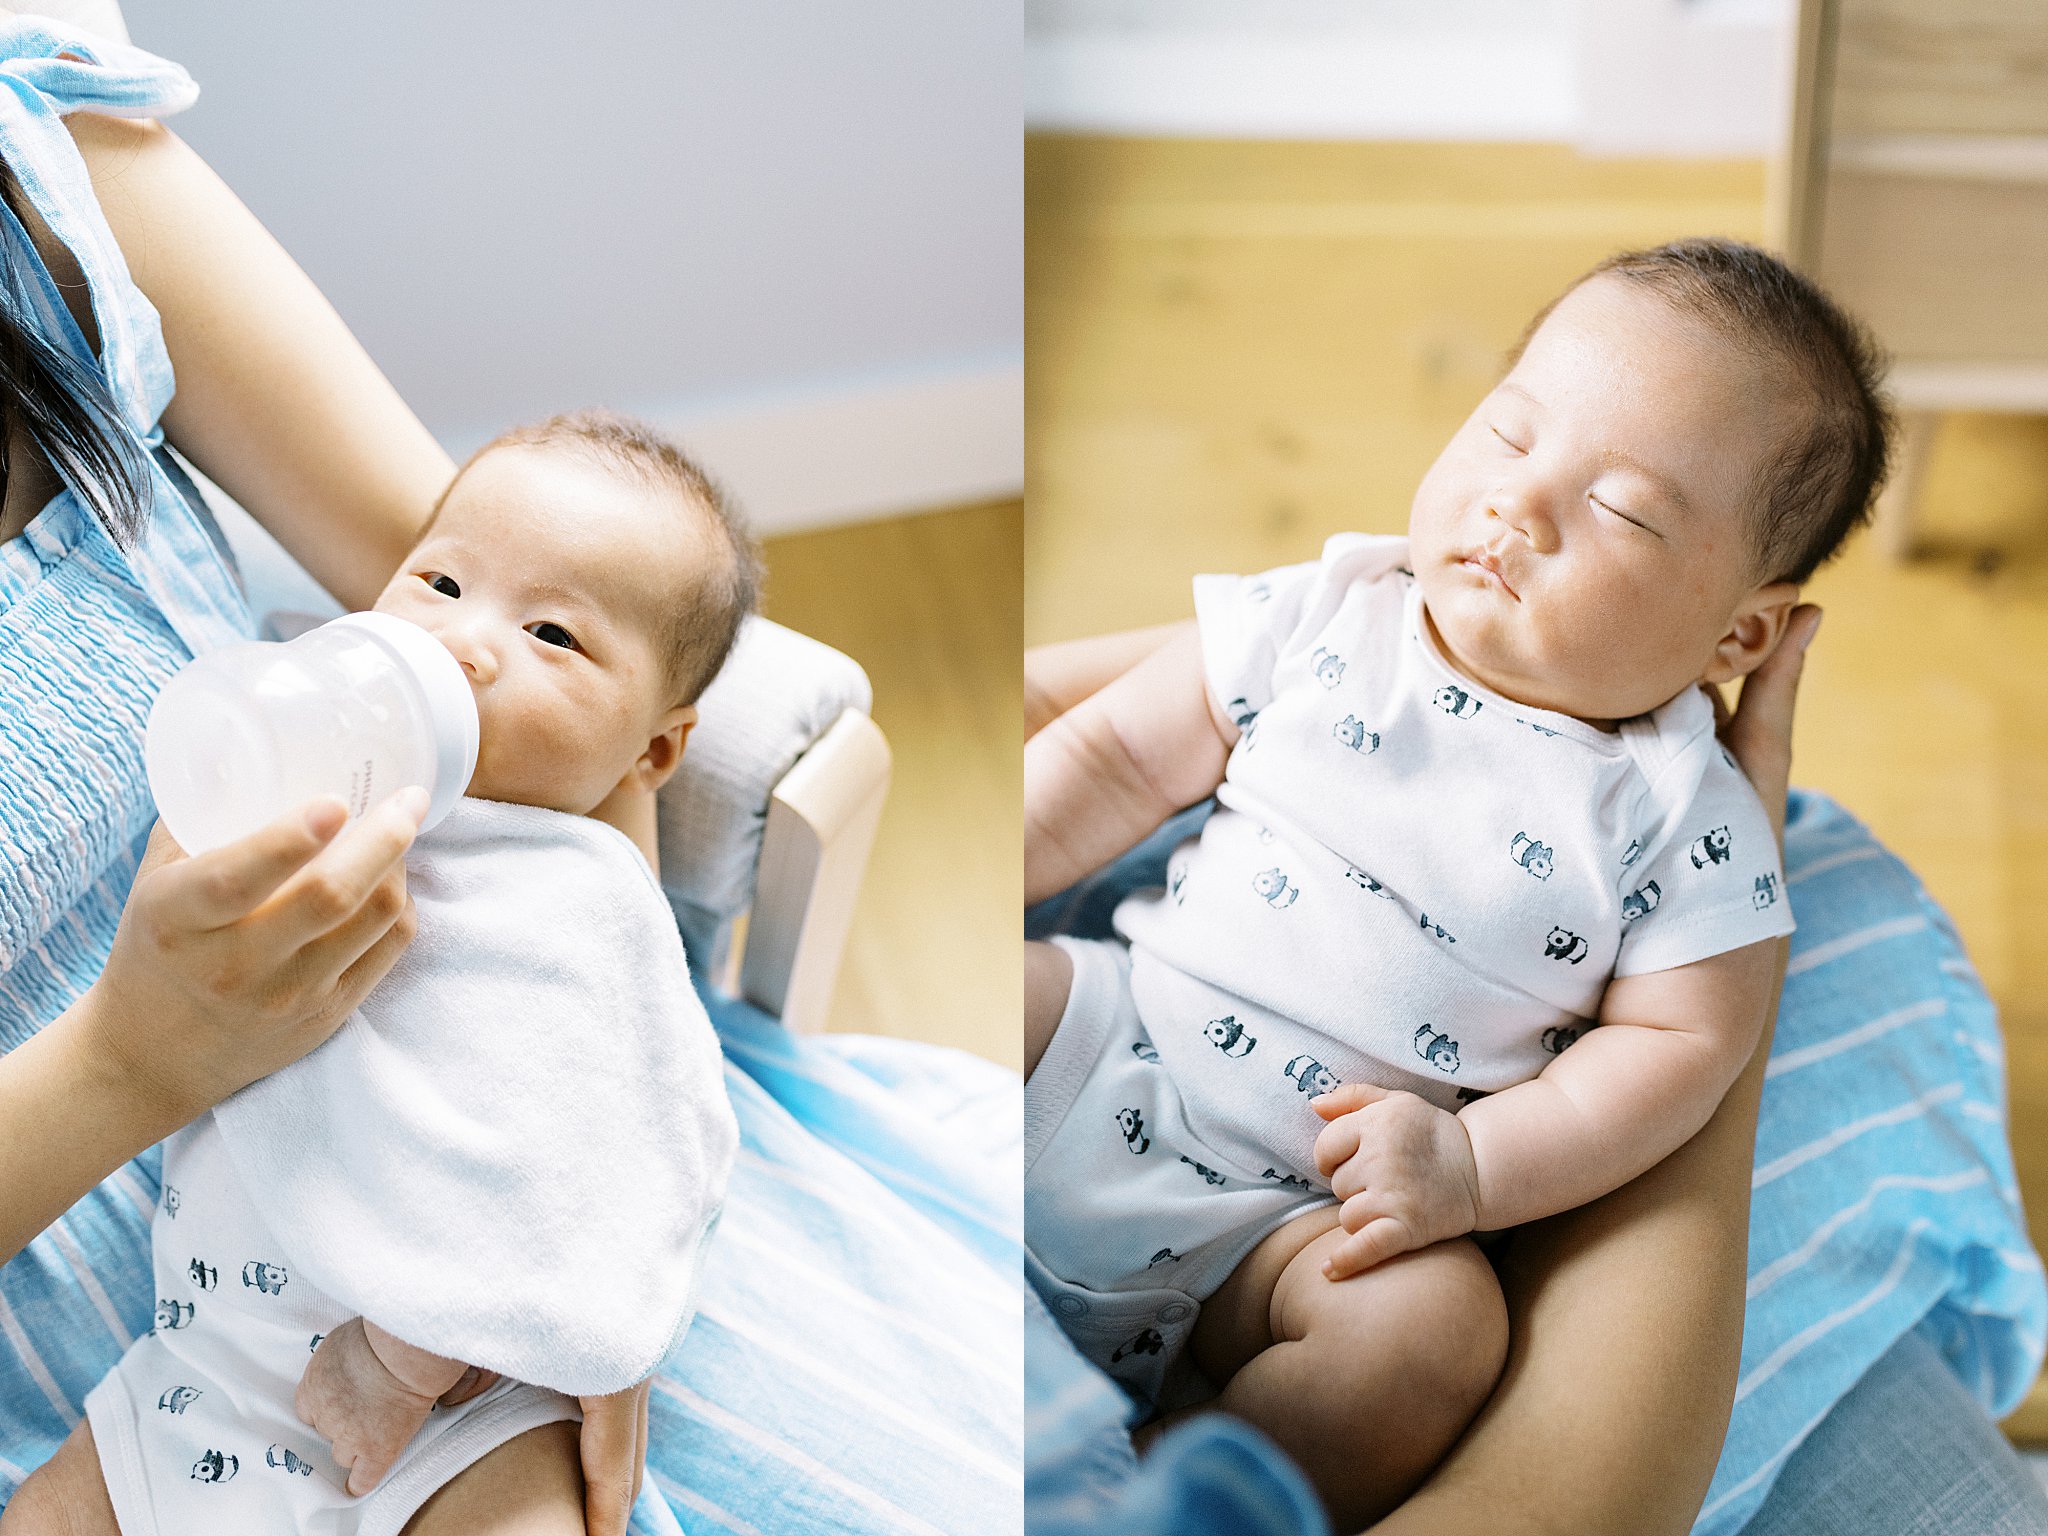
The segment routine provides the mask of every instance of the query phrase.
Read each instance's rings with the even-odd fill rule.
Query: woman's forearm
[[[1743,1325],[1750,1184],[1758,1106],[1770,1036],[1767,1028],[1752,1060],[1705,1128],[1659,1166],[1599,1201],[1515,1232],[1500,1271],[1510,1310],[1511,1347],[1506,1374],[1481,1417],[1419,1492],[1374,1529],[1375,1536],[1549,1536],[1564,1529],[1587,1536],[1681,1536],[1690,1529],[1717,1464],[1736,1385]],[[1777,988],[1772,988],[1769,1015],[1775,1020]]]
[[[1128,671],[1192,625],[1192,620],[1029,648],[1024,655],[1025,732],[1027,739],[1056,718]]]
[[[68,1010],[0,1060],[0,1264],[13,1257],[35,1236],[120,1165],[179,1128],[187,1117],[164,1096],[152,1094],[94,1042],[94,1010],[100,1006],[96,991],[90,990]]]
[[[94,190],[138,286],[157,308],[176,373],[176,394],[164,413],[164,428],[174,446],[248,510],[319,581],[348,608],[368,608],[396,568],[454,473],[453,462],[414,415],[310,279],[198,155],[160,125],[81,114],[66,120],[93,178]]]

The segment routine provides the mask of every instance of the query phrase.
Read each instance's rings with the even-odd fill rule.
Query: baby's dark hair
[[[1726,238],[1694,238],[1610,256],[1571,286],[1606,274],[1648,290],[1759,356],[1788,370],[1813,398],[1806,420],[1791,427],[1766,461],[1752,490],[1751,554],[1763,580],[1804,583],[1866,519],[1886,473],[1895,433],[1892,411],[1879,385],[1887,362],[1871,334],[1806,277],[1763,249]],[[1534,318],[1511,356],[1510,366],[1558,301],[1562,294]]]
[[[557,415],[503,432],[472,454],[463,471],[495,449],[515,446],[565,448],[582,452],[601,465],[632,477],[653,490],[674,492],[697,514],[710,558],[700,564],[686,589],[675,593],[656,640],[666,670],[665,681],[675,704],[693,705],[726,662],[745,617],[757,607],[764,572],[759,549],[726,492],[673,442],[641,420],[606,409],[587,409]]]

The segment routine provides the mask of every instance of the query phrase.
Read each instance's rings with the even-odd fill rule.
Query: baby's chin
[[[1659,692],[1655,684],[1617,685],[1611,666],[1581,677],[1575,668],[1530,653],[1525,636],[1518,634],[1484,592],[1452,591],[1440,610],[1425,597],[1424,611],[1440,650],[1456,671],[1512,703],[1571,717],[1603,729],[1616,721],[1648,713],[1669,700],[1677,690]]]

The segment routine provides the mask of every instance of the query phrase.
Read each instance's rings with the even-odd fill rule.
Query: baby
[[[225,1531],[398,1533],[436,1490],[494,1448],[535,1427],[580,1416],[574,1397],[630,1385],[657,1365],[686,1324],[699,1253],[715,1220],[737,1139],[715,1037],[690,987],[673,922],[655,880],[655,792],[677,768],[699,695],[720,668],[756,595],[759,559],[717,492],[681,454],[636,422],[587,412],[504,434],[467,464],[375,607],[434,633],[468,674],[479,712],[479,758],[464,801],[407,858],[419,919],[414,945],[331,1042],[234,1098],[167,1142],[154,1236],[158,1322],[86,1400],[106,1500],[84,1488],[68,1507],[112,1510],[127,1536]],[[551,1530],[583,1532],[583,1508],[566,1487]]]
[[[1493,1391],[1506,1354],[1506,1310],[1490,1265],[1472,1239],[1592,1201],[1656,1164],[1705,1123],[1756,1047],[1790,918],[1771,821],[1717,737],[1707,685],[1747,676],[1783,641],[1803,583],[1863,517],[1884,464],[1888,426],[1870,343],[1817,289],[1762,251],[1725,241],[1690,241],[1610,258],[1538,315],[1507,373],[1446,446],[1415,492],[1406,539],[1338,535],[1316,563],[1195,583],[1196,625],[1035,736],[1026,749],[1027,900],[1058,891],[1212,791],[1219,808],[1169,863],[1166,889],[1128,898],[1115,917],[1126,942],[1033,944],[1027,957],[1026,1233],[1033,1283],[1081,1348],[1149,1406],[1172,1411],[1225,1382],[1217,1405],[1264,1428],[1310,1473],[1341,1530],[1371,1523],[1421,1481]]]

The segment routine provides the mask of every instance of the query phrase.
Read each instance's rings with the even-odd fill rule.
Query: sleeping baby
[[[1689,241],[1607,260],[1536,318],[1507,373],[1438,456],[1415,493],[1406,538],[1337,535],[1314,562],[1247,578],[1198,578],[1193,628],[1035,736],[1026,750],[1027,899],[1059,890],[1152,830],[1165,811],[1216,794],[1217,810],[1169,862],[1166,887],[1123,902],[1116,941],[1030,947],[1026,1012],[1037,1057],[1027,1087],[1026,1233],[1034,1284],[1080,1347],[1148,1406],[1171,1411],[1225,1382],[1216,1404],[1264,1428],[1310,1472],[1340,1529],[1368,1524],[1420,1482],[1491,1394],[1506,1356],[1506,1310],[1489,1263],[1472,1239],[1592,1201],[1660,1161],[1705,1124],[1755,1049],[1790,916],[1771,820],[1717,736],[1710,686],[1749,675],[1785,640],[1801,585],[1864,516],[1884,463],[1889,428],[1868,340],[1818,289],[1760,250],[1727,241]]]
[[[724,661],[757,589],[757,554],[715,490],[676,449],[626,418],[586,412],[506,434],[469,461],[375,608],[421,625],[444,643],[472,682],[481,725],[477,766],[465,799],[407,855],[418,933],[401,960],[331,1040],[300,1062],[253,1085],[168,1141],[153,1236],[158,1316],[85,1403],[107,1495],[126,1536],[212,1532],[397,1533],[436,1490],[492,1449],[537,1426],[580,1416],[575,1397],[617,1391],[649,1375],[680,1337],[738,1141],[718,1049],[654,874],[654,792],[676,768],[700,693]],[[455,1407],[435,1406],[473,1368],[503,1378]],[[583,1531],[581,1504],[564,1504],[559,1529]]]

